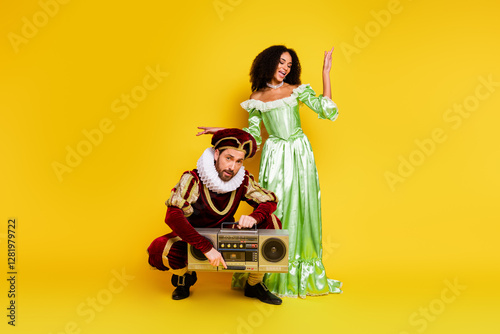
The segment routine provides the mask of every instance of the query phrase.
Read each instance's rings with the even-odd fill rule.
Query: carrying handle
[[[230,231],[234,231],[236,229],[231,228],[223,228],[228,225],[234,226],[239,224],[237,223],[239,222],[223,222],[221,225],[221,231],[223,230],[226,232]],[[255,224],[251,227],[253,228],[237,229],[236,230],[236,231],[243,232],[257,232],[257,224]]]

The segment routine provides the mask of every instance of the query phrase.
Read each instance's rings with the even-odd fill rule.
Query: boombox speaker
[[[288,273],[288,246],[289,242],[288,235],[288,231],[284,230],[259,230],[259,271],[264,272],[279,272]]]
[[[248,230],[230,229],[224,228],[220,229],[214,228],[197,228],[196,231],[209,240],[222,255],[227,265],[227,270],[221,265],[215,268],[210,264],[204,254],[190,245],[188,245],[188,270],[211,271],[256,272],[275,272],[288,273],[288,245],[289,243],[287,230],[264,230],[252,229]]]
[[[217,271],[217,267],[211,266],[206,257],[202,252],[188,244],[188,270],[214,271]],[[208,240],[215,248],[217,244],[217,233],[220,229],[208,228],[197,228],[197,232]]]

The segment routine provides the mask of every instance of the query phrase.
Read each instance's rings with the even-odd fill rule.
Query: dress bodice
[[[282,105],[269,110],[266,112],[262,113],[262,120],[266,129],[268,132],[269,136],[287,140],[294,135],[301,132],[301,124],[298,100],[290,97],[290,98],[281,99]]]
[[[309,84],[304,84],[294,89],[292,94],[288,97],[273,101],[267,102],[251,99],[240,103],[242,107],[249,112],[249,126],[245,130],[254,136],[259,145],[262,141],[260,131],[260,123],[263,122],[270,137],[279,138],[285,140],[290,140],[295,136],[302,133],[299,109],[300,103],[304,103],[315,112],[318,113],[319,118],[324,119],[335,120],[338,115],[337,105],[330,99],[321,95],[317,97]]]

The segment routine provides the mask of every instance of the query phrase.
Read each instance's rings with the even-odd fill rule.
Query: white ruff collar
[[[237,174],[232,177],[229,181],[224,181],[220,178],[218,173],[215,167],[214,160],[214,152],[215,152],[213,148],[207,148],[197,162],[197,169],[201,180],[206,187],[210,190],[216,193],[221,194],[233,191],[240,187],[244,179],[245,173],[244,165],[241,167]]]

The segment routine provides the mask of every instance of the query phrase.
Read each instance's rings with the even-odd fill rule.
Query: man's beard
[[[234,172],[227,170],[219,172],[219,178],[226,182],[230,180],[234,177]],[[229,176],[224,174],[224,172],[230,173],[231,175]]]
[[[218,173],[220,179],[226,182],[230,180],[234,177],[234,171],[228,170],[229,169],[224,170],[220,170],[218,163],[218,161],[216,161],[215,166]],[[231,175],[229,176],[224,174],[224,172],[228,173]]]

